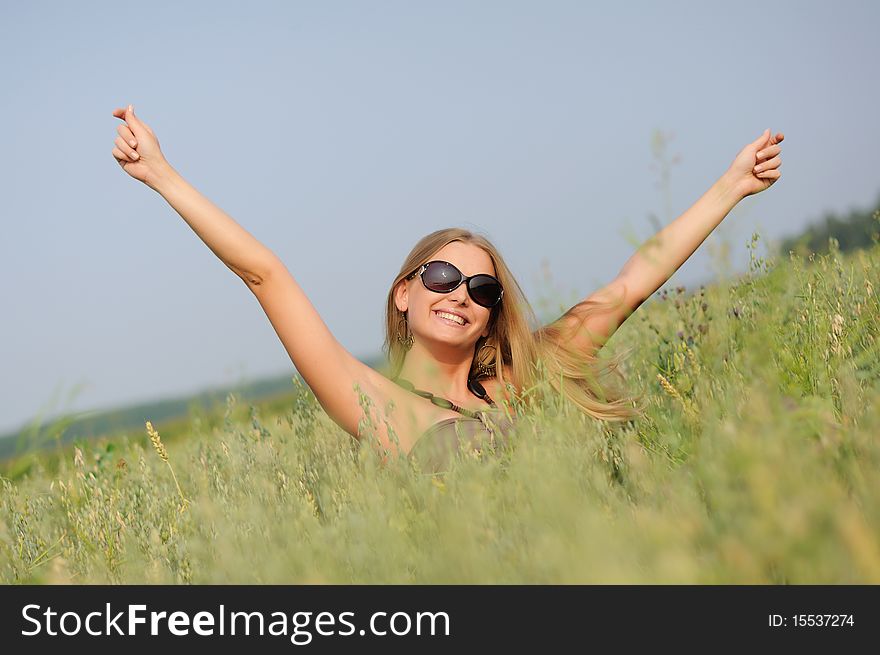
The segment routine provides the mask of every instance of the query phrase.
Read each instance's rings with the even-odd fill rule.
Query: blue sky
[[[0,10],[0,68],[4,89],[0,106],[0,179],[2,183],[0,432],[17,427],[39,412],[92,409],[172,396],[296,370],[255,299],[159,195],[124,173],[111,156],[118,121],[111,110],[131,102],[157,135],[166,157],[183,176],[282,258],[343,346],[360,358],[380,353],[385,294],[406,253],[423,234],[457,224],[486,233],[500,249],[537,311],[549,292],[571,305],[613,278],[634,250],[632,235],[644,240],[654,232],[649,213],[666,223],[687,209],[724,172],[740,149],[767,128],[784,133],[782,179],[766,192],[742,201],[669,283],[695,285],[712,277],[711,248],[728,241],[735,271],[746,267],[746,243],[755,229],[772,242],[829,212],[869,206],[877,200],[880,144],[876,74],[878,3],[758,2],[455,2],[6,2]],[[652,140],[658,130],[671,135],[668,156],[678,155],[666,197],[653,166]]]

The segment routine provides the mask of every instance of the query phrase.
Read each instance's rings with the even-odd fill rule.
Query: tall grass
[[[383,466],[371,448],[362,448],[326,416],[307,387],[301,387],[289,411],[263,418],[251,406],[250,421],[232,421],[235,397],[228,398],[225,420],[218,427],[194,422],[188,438],[164,444],[150,424],[151,442],[123,438],[83,445],[50,472],[39,460],[21,480],[0,480],[0,582],[23,583],[880,583],[880,305],[877,294],[880,246],[843,257],[835,247],[825,256],[774,262],[756,256],[757,234],[750,244],[750,271],[734,281],[689,292],[681,287],[657,294],[624,324],[605,348],[636,347],[623,372],[631,385],[650,400],[645,421],[606,425],[587,418],[560,398],[549,398],[543,410],[523,415],[510,448],[491,457],[462,459],[447,475],[427,476],[402,459]]]

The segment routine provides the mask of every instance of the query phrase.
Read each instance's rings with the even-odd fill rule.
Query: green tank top
[[[461,416],[442,420],[429,427],[417,440],[411,449],[408,456],[417,461],[422,472],[429,473],[446,472],[457,455],[492,448],[501,449],[508,445],[510,434],[516,424],[501,412],[484,410],[478,413],[478,417]]]

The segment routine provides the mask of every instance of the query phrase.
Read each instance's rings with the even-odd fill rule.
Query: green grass
[[[543,411],[523,416],[511,449],[494,457],[464,459],[446,476],[423,475],[402,460],[386,466],[327,418],[308,388],[300,388],[291,405],[271,411],[240,407],[230,396],[224,417],[191,422],[185,435],[170,441],[157,425],[168,452],[167,464],[152,448],[146,435],[80,443],[72,456],[33,459],[15,480],[0,479],[0,582],[20,583],[880,583],[880,353],[880,246],[842,256],[837,249],[811,260],[766,261],[755,256],[753,240],[750,271],[740,279],[688,293],[679,288],[652,298],[618,330],[604,350],[635,347],[623,371],[630,387],[648,397],[647,419],[622,425],[595,422],[558,399],[550,398]]]

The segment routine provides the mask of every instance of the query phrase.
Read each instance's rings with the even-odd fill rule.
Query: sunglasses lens
[[[426,286],[433,291],[442,292],[449,292],[459,285],[461,281],[461,276],[459,271],[453,266],[449,264],[440,262],[431,262],[424,271],[423,276],[423,280]]]
[[[435,261],[429,262],[423,273],[422,278],[425,286],[432,291],[443,293],[449,292],[458,287],[462,280],[462,275],[456,267],[446,262]],[[476,303],[486,307],[491,307],[498,303],[501,297],[501,287],[496,279],[488,275],[478,275],[469,280],[468,284],[470,296]]]
[[[501,290],[499,283],[492,277],[483,275],[483,276],[478,275],[471,279],[469,284],[471,294],[475,302],[484,306],[489,307],[494,306],[500,298]]]

